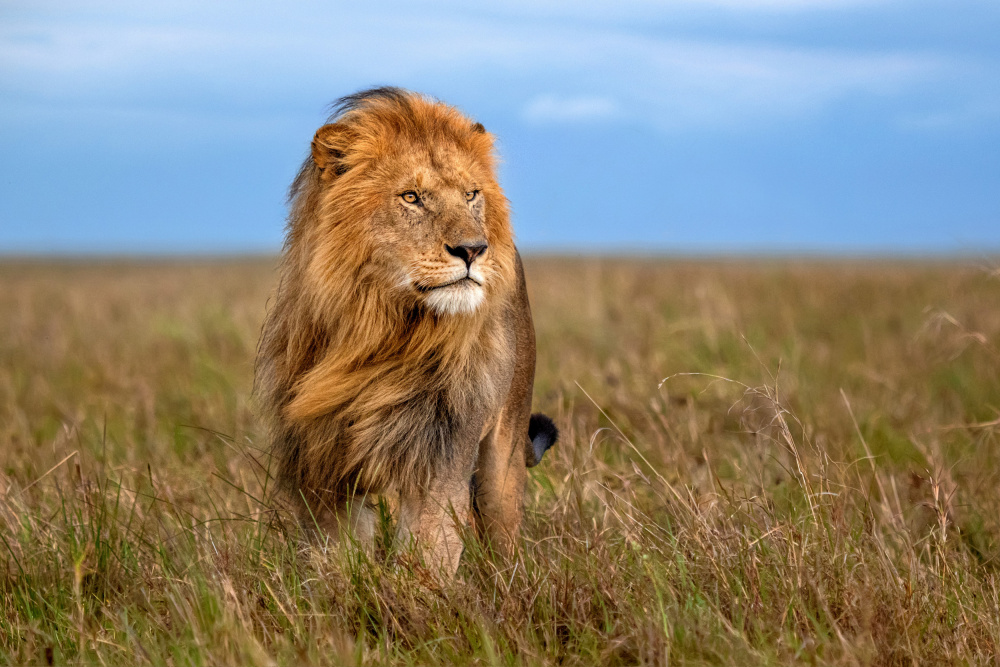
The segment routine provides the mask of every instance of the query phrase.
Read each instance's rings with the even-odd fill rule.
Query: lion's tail
[[[559,432],[553,421],[547,416],[541,413],[531,414],[529,422],[528,432],[530,444],[526,453],[527,466],[532,467],[540,463],[546,451],[557,443]]]

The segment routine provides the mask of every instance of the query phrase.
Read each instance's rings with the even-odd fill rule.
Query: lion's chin
[[[439,315],[448,315],[467,314],[475,312],[482,303],[485,297],[485,291],[481,285],[468,278],[455,283],[428,291],[424,297],[427,307]]]

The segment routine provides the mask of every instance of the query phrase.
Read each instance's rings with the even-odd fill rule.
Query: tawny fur
[[[475,477],[482,528],[508,541],[520,523],[528,417],[534,365],[534,339],[521,270],[510,228],[507,202],[494,176],[493,137],[453,108],[398,89],[380,89],[345,98],[329,124],[318,130],[311,151],[290,189],[291,209],[278,287],[264,325],[258,351],[257,391],[271,422],[273,452],[282,486],[312,510],[325,507],[335,514],[350,500],[393,491],[404,499],[401,515],[434,534],[429,541],[454,541],[452,527],[435,527],[444,511],[427,507],[430,502],[468,506],[470,478]],[[456,276],[456,261],[445,249],[472,237],[484,240],[489,248],[470,265],[469,295],[457,293],[458,287],[434,288]],[[401,188],[423,191],[430,204],[423,210],[400,202]],[[474,191],[471,203],[457,196]]]

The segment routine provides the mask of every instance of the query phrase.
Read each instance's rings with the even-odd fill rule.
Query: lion
[[[530,414],[535,362],[534,330],[521,260],[513,240],[507,201],[495,175],[494,138],[486,129],[451,106],[399,88],[376,88],[339,99],[330,120],[315,133],[309,154],[289,190],[290,210],[277,287],[258,344],[256,391],[271,424],[270,446],[280,488],[295,500],[302,522],[370,546],[375,538],[377,498],[392,498],[396,540],[414,540],[428,561],[454,575],[462,550],[461,531],[471,518],[482,541],[509,552],[513,548],[522,518],[527,468],[537,464],[559,437],[549,417]]]

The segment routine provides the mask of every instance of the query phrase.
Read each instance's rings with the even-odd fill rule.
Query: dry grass
[[[555,416],[564,438],[532,474],[524,547],[514,562],[493,561],[470,543],[457,582],[438,590],[410,552],[368,560],[346,549],[303,548],[294,525],[260,501],[268,494],[251,406],[252,358],[266,298],[275,278],[271,261],[87,265],[4,262],[0,278],[0,663],[313,664],[702,664],[923,664],[997,661],[1000,638],[1000,283],[995,272],[969,265],[534,259],[527,266],[540,345],[535,407]]]

